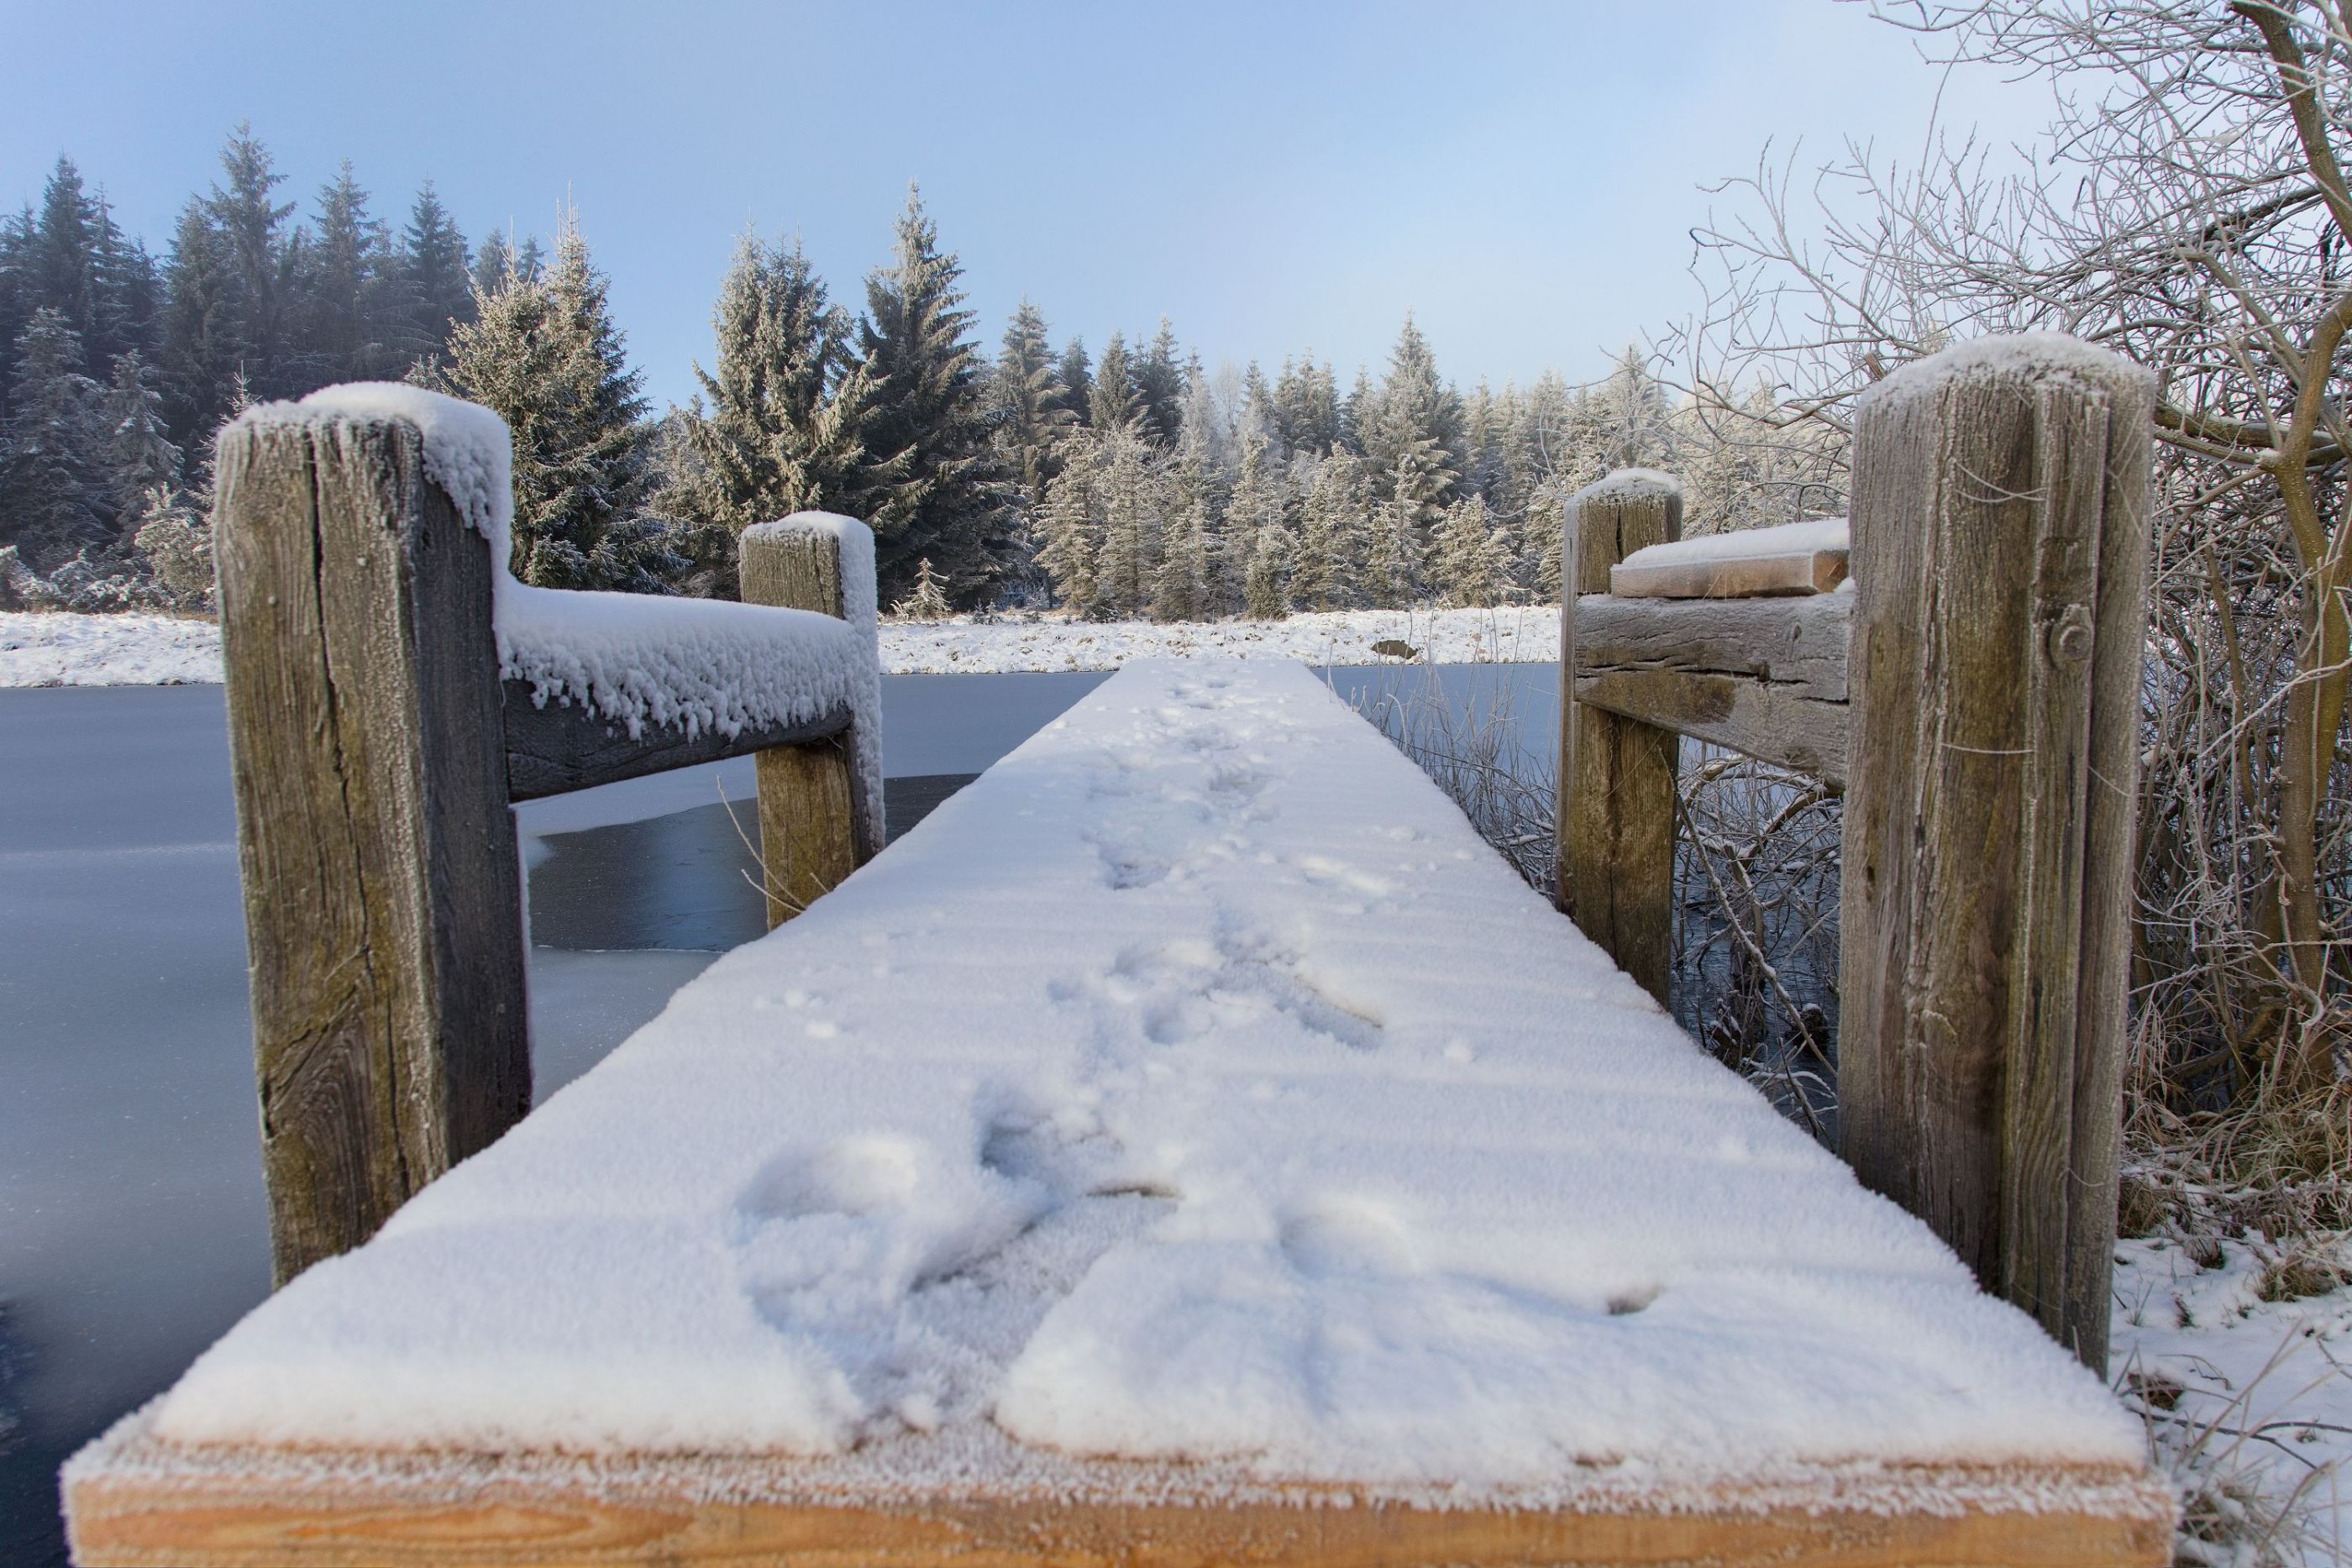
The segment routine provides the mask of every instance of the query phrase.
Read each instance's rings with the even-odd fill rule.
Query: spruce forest
[[[889,262],[866,278],[861,309],[835,298],[799,249],[743,237],[713,308],[717,351],[688,406],[656,412],[642,394],[576,214],[565,212],[550,244],[492,232],[470,243],[427,183],[397,222],[383,216],[348,163],[302,210],[261,141],[243,126],[224,145],[219,179],[187,202],[161,255],[116,223],[100,191],[60,158],[38,203],[0,225],[0,602],[201,608],[209,591],[209,441],[241,406],[352,380],[410,379],[488,405],[516,437],[515,573],[539,585],[731,596],[734,538],[746,525],[810,507],[845,512],[874,526],[883,603],[912,612],[1055,606],[1098,619],[1277,618],[1296,610],[1521,603],[1558,597],[1559,505],[1575,489],[1618,465],[1673,463],[1692,481],[1692,528],[1723,527],[1715,496],[1793,509],[1814,464],[1785,440],[1748,454],[1676,404],[1634,353],[1598,384],[1457,389],[1409,316],[1379,373],[1359,368],[1344,392],[1333,366],[1305,350],[1263,366],[1206,368],[1163,318],[1150,335],[1055,342],[1044,311],[1024,301],[991,355],[960,287],[961,266],[910,190]]]

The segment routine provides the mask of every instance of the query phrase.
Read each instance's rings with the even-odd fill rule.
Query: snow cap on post
[[[1932,395],[1954,381],[2002,378],[2020,382],[2063,379],[2117,396],[2154,398],[2155,378],[2151,371],[2113,351],[2062,333],[2041,331],[1979,338],[1905,364],[1862,391],[1857,399],[1857,412],[1916,397]]]
[[[1683,492],[1681,481],[1675,476],[1663,471],[1643,467],[1627,467],[1613,470],[1602,478],[1583,487],[1571,497],[1569,505],[1572,508],[1587,502],[1607,500],[1628,500],[1649,496],[1670,496],[1679,500]]]
[[[494,411],[456,397],[399,382],[351,382],[320,389],[297,401],[257,403],[231,421],[231,429],[340,421],[357,423],[404,422],[415,426],[423,436],[425,475],[443,488],[466,523],[489,541],[494,567],[502,577],[508,572],[511,546],[512,495],[512,439],[505,423]]]

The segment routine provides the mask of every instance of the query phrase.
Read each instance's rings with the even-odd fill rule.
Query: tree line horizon
[[[40,198],[0,226],[0,539],[8,573],[84,609],[201,598],[212,434],[246,402],[295,397],[335,382],[406,379],[484,403],[505,418],[516,438],[515,573],[541,585],[732,596],[734,539],[747,525],[806,508],[844,512],[874,527],[882,602],[925,613],[1028,604],[1102,618],[1197,619],[1429,602],[1492,606],[1558,596],[1559,508],[1569,494],[1613,467],[1685,458],[1720,468],[1725,459],[1633,350],[1602,382],[1574,388],[1557,373],[1465,393],[1444,378],[1409,312],[1380,378],[1360,367],[1348,391],[1313,352],[1209,371],[1162,317],[1152,338],[1054,341],[1045,314],[1024,298],[988,357],[960,287],[961,269],[910,186],[890,262],[866,275],[862,311],[836,304],[800,248],[742,235],[712,310],[717,356],[687,404],[655,413],[627,357],[574,209],[564,209],[551,245],[494,230],[470,244],[426,180],[397,228],[377,215],[347,160],[301,217],[266,146],[243,125],[226,140],[219,180],[187,201],[161,256],[124,232],[68,157],[58,158]]]

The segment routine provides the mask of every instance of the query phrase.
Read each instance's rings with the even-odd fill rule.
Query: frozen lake
[[[171,1382],[189,1360],[268,1291],[268,1268],[229,775],[219,687],[0,689],[0,1563],[63,1563],[55,1469],[81,1442]],[[530,883],[533,1064],[542,1095],[587,1070],[719,952],[761,932],[760,899],[741,873],[750,857],[721,800],[750,802],[752,764],[743,758],[520,807]],[[894,833],[1107,679],[1101,673],[885,677],[886,759]],[[1551,665],[1472,665],[1434,672],[1450,703],[1482,706],[1506,692],[1533,748],[1543,750],[1557,721],[1557,673]],[[1333,685],[1361,705],[1429,681],[1430,671],[1333,670]]]

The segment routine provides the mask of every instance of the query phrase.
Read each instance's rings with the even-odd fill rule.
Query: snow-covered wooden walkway
[[[2026,1316],[1983,1295],[1951,1252],[1703,1054],[1639,988],[1505,866],[1415,767],[1297,664],[1133,664],[792,923],[719,962],[611,1059],[405,1206],[368,1245],[310,1268],[67,1472],[78,1561],[187,1563],[1009,1561],[2158,1563],[2168,1557],[2170,1494],[2147,1474],[2137,1425]]]

